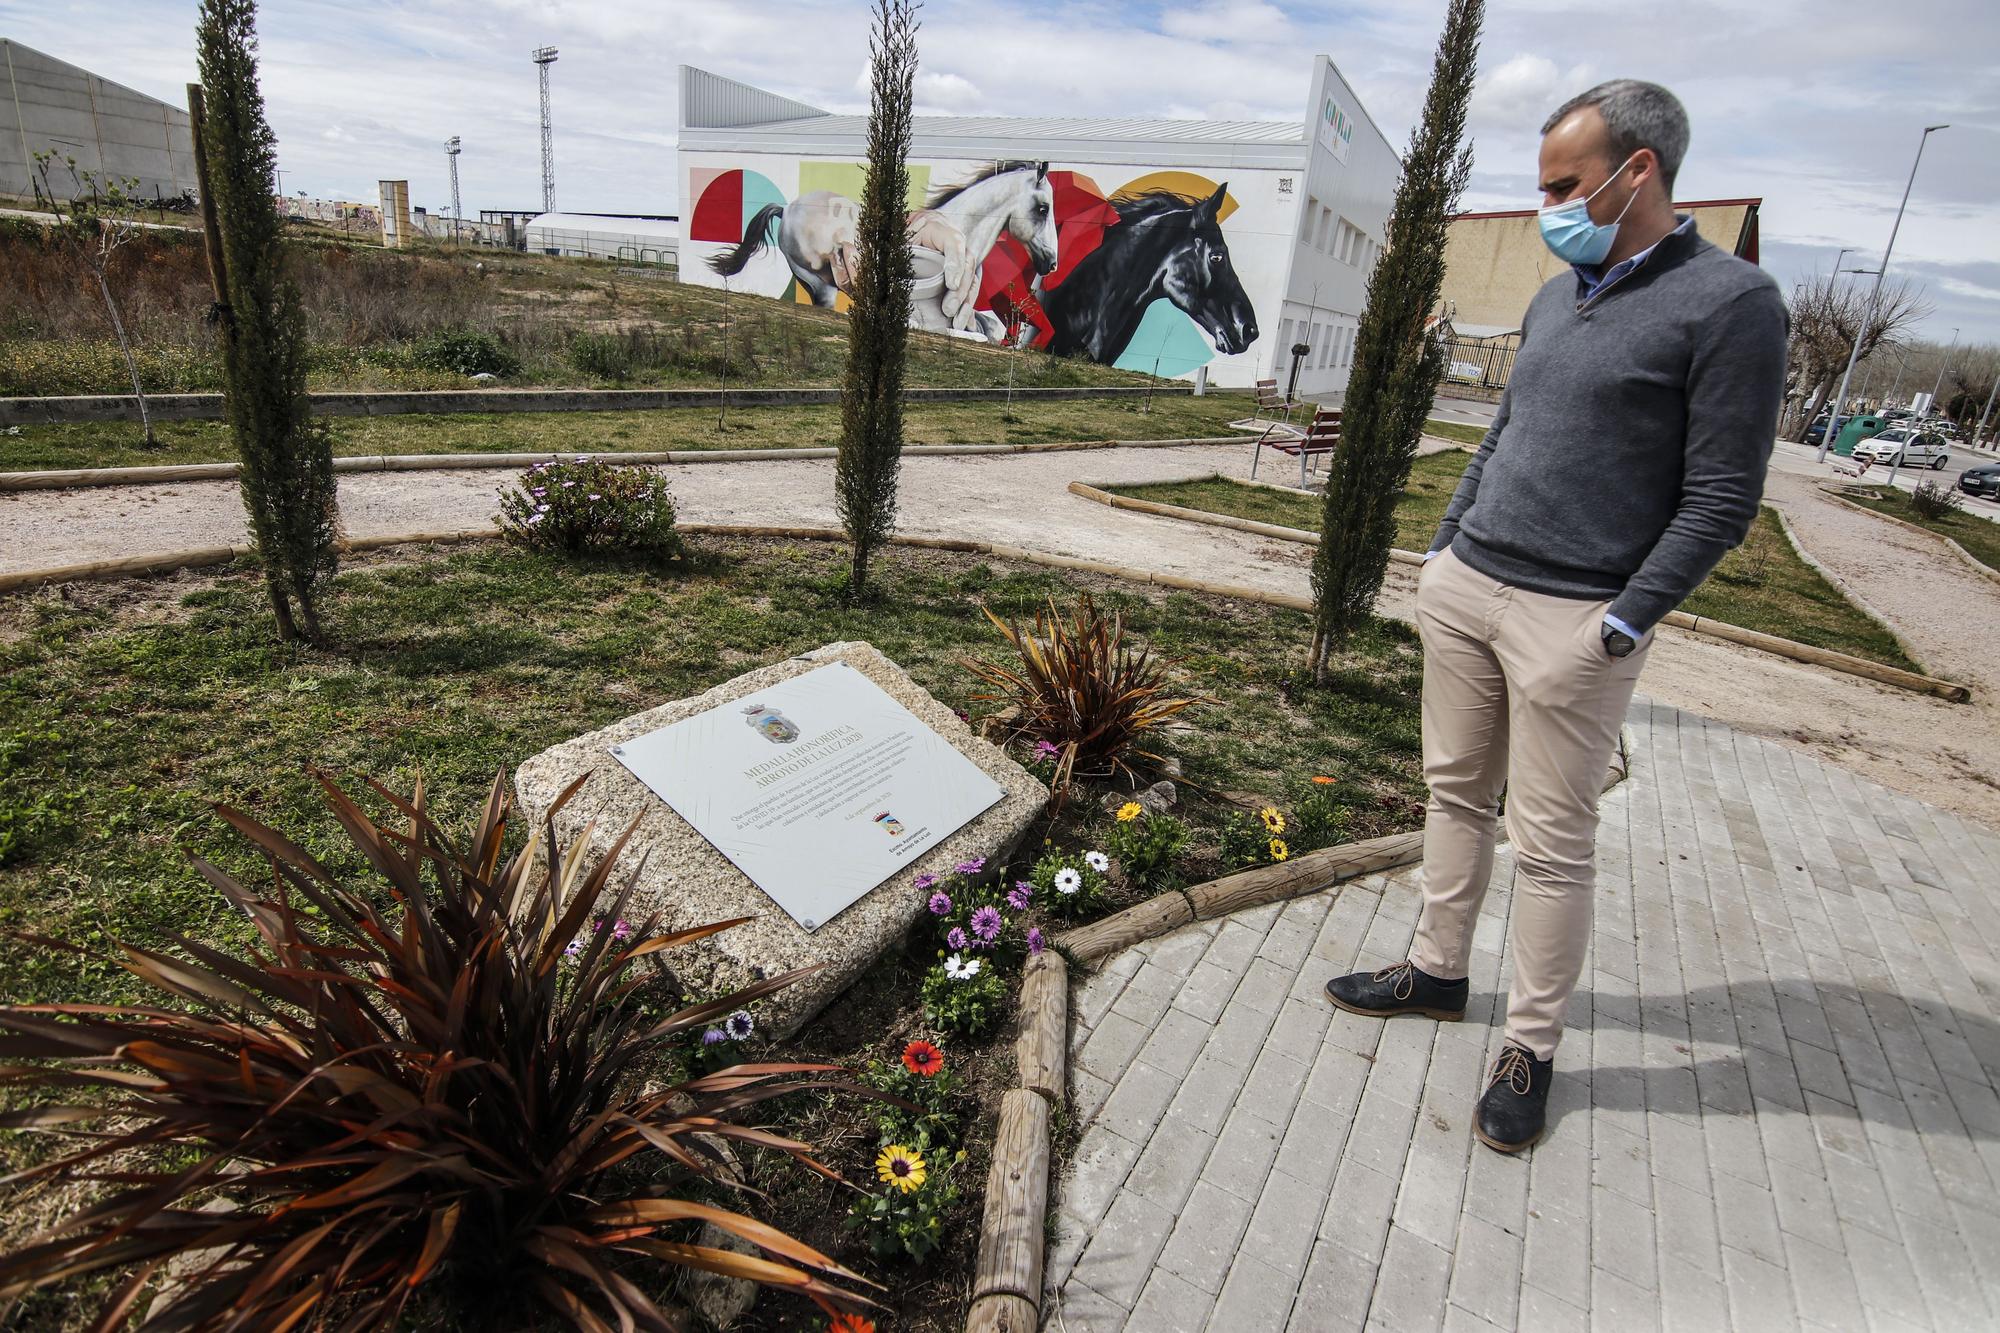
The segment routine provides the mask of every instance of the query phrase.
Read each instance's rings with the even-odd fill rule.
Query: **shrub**
[[[826,1175],[804,1145],[740,1124],[733,1113],[793,1089],[856,1088],[819,1064],[756,1064],[669,1087],[638,1089],[664,1044],[796,979],[793,971],[650,1023],[638,1007],[652,976],[641,960],[741,922],[659,933],[655,916],[627,934],[596,930],[570,954],[601,894],[621,918],[634,884],[610,885],[627,833],[589,870],[583,848],[558,847],[552,823],[503,861],[511,805],[505,773],[496,777],[470,846],[458,846],[433,823],[421,788],[406,800],[374,787],[403,816],[398,828],[381,827],[324,777],[326,797],[358,856],[388,882],[388,893],[348,885],[293,841],[234,810],[218,809],[269,863],[263,892],[198,859],[197,869],[248,917],[261,943],[238,954],[182,938],[174,955],[124,948],[123,967],[164,997],[159,1006],[0,1005],[9,1061],[0,1083],[42,1104],[6,1115],[4,1126],[81,1136],[86,1146],[18,1173],[15,1181],[54,1180],[106,1188],[22,1248],[0,1257],[0,1300],[129,1269],[134,1277],[105,1291],[102,1326],[113,1327],[160,1269],[179,1274],[161,1293],[149,1327],[404,1327],[419,1297],[448,1302],[467,1328],[515,1322],[530,1303],[584,1328],[672,1325],[622,1269],[646,1258],[789,1288],[829,1311],[861,1302],[821,1276],[853,1276],[784,1233],[694,1197],[714,1193],[717,1138],[773,1148]],[[759,1258],[684,1243],[683,1235],[707,1221],[763,1250]]]
[[[851,1207],[847,1227],[863,1234],[877,1258],[888,1259],[903,1255],[921,1261],[941,1244],[944,1217],[960,1198],[954,1174],[964,1158],[963,1150],[948,1155],[923,1143],[885,1144],[875,1160],[879,1185]]]
[[[471,376],[484,373],[503,378],[519,373],[519,359],[494,335],[486,332],[460,328],[433,333],[417,341],[412,358],[420,368]]]
[[[1033,630],[1015,627],[982,608],[1019,656],[1019,668],[967,658],[964,665],[994,690],[971,696],[975,702],[1005,703],[1018,710],[1009,735],[1070,751],[1069,768],[1077,777],[1135,776],[1134,764],[1159,764],[1161,756],[1140,747],[1184,710],[1209,699],[1172,696],[1166,690],[1164,669],[1145,648],[1127,643],[1120,616],[1100,614],[1088,594],[1082,594],[1072,617],[1066,620],[1051,601],[1037,616]]]
[[[572,461],[553,461],[532,466],[511,489],[500,492],[500,513],[496,521],[507,541],[527,548],[575,554],[622,553],[663,560],[677,558],[685,549],[675,525],[676,511],[664,478],[643,467],[614,465],[580,456]]]
[[[1045,910],[1059,917],[1070,919],[1096,913],[1104,904],[1109,884],[1104,872],[1110,864],[1102,852],[1090,851],[1076,854],[1051,851],[1044,855],[1034,866],[1027,882]]]
[[[920,989],[925,1018],[940,1031],[972,1039],[983,1036],[1001,1016],[1008,998],[1008,988],[998,969],[987,959],[955,952],[927,973]]]
[[[1240,868],[1281,862],[1289,859],[1292,849],[1287,837],[1292,825],[1276,807],[1267,806],[1255,813],[1238,812],[1225,823],[1220,838],[1220,853],[1225,866]]]
[[[1940,520],[1951,516],[1963,508],[1963,499],[1954,489],[1939,486],[1935,481],[1925,480],[1917,485],[1910,498],[1910,505],[1918,516],[1931,520]]]
[[[1146,812],[1134,801],[1119,808],[1106,841],[1106,849],[1117,862],[1130,884],[1150,890],[1175,886],[1178,879],[1173,863],[1188,846],[1190,839],[1186,825],[1172,815]]]
[[[578,373],[598,378],[622,381],[630,376],[634,367],[632,342],[615,334],[579,332],[572,338],[569,350],[569,363]]]

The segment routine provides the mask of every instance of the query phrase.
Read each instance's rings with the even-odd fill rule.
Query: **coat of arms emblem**
[[[892,837],[901,835],[904,831],[904,825],[890,811],[878,812],[874,817],[874,822]]]
[[[758,703],[751,703],[743,708],[747,724],[774,744],[790,744],[800,736],[800,729],[777,709]]]

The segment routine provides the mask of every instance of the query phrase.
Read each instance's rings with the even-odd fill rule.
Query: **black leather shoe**
[[[1407,961],[1371,973],[1359,972],[1337,977],[1327,983],[1326,991],[1332,1003],[1344,1010],[1369,1017],[1386,1017],[1403,1014],[1420,1014],[1441,1021],[1460,1021],[1464,1016],[1469,988],[1467,980],[1444,981],[1431,977]]]
[[[1508,1043],[1496,1061],[1486,1090],[1478,1104],[1475,1125],[1475,1136],[1488,1147],[1504,1153],[1518,1153],[1534,1145],[1545,1132],[1547,1101],[1553,1075],[1553,1060],[1536,1059],[1523,1047]]]

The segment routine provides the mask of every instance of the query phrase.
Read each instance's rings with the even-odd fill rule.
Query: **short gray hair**
[[[1546,136],[1571,114],[1586,107],[1597,107],[1606,126],[1613,160],[1623,161],[1640,148],[1652,149],[1659,161],[1665,185],[1670,194],[1690,139],[1690,127],[1684,106],[1669,90],[1657,84],[1631,79],[1614,79],[1598,85],[1564,103],[1545,122],[1540,133]]]

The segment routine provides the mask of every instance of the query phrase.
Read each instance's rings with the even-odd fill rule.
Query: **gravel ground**
[[[1837,762],[1884,785],[2000,828],[2000,587],[1958,570],[1940,548],[1819,497],[1797,479],[1773,473],[1770,499],[1784,508],[1806,546],[1890,618],[1931,669],[1974,685],[1979,703],[1958,706],[1671,629],[1662,631],[1640,688],[1657,699]],[[1130,483],[1249,472],[1246,445],[906,460],[899,526],[912,534],[964,537],[1302,595],[1308,592],[1309,548],[1110,508],[1067,494],[1069,480]],[[0,572],[245,541],[241,504],[233,482],[0,495]],[[836,526],[830,460],[666,467],[684,521]],[[512,472],[352,473],[341,481],[342,516],[352,537],[481,526],[491,520],[496,490]],[[1380,605],[1384,613],[1409,618],[1415,581],[1394,565]],[[1286,459],[1267,457],[1259,478],[1284,479]]]

